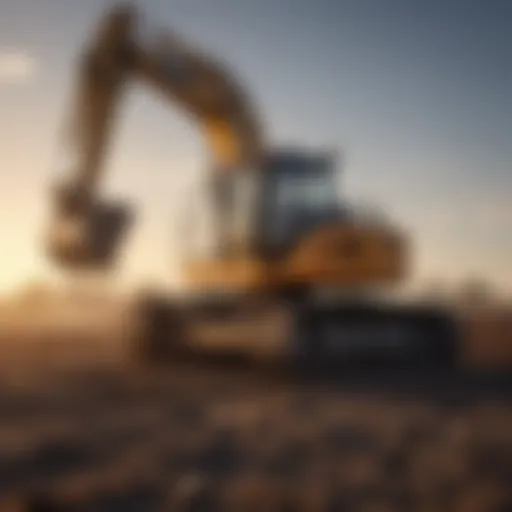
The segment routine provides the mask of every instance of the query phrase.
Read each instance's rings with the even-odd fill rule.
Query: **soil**
[[[512,391],[509,377],[478,378],[465,376],[368,374],[352,372],[336,379],[303,378],[247,368],[188,363],[170,364],[163,368],[148,368],[78,365],[50,369],[34,363],[5,374],[0,389],[0,511],[186,511],[220,510],[235,511],[407,511],[504,512],[512,509]],[[44,351],[40,353],[37,361],[44,360]]]

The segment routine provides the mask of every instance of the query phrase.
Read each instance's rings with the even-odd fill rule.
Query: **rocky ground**
[[[0,510],[141,511],[163,510],[292,511],[407,511],[504,512],[512,509],[512,393],[509,383],[462,382],[460,377],[348,377],[330,383],[254,372],[249,369],[196,366],[189,363],[152,371],[141,369],[87,370],[64,373],[27,371],[3,380],[0,390]]]

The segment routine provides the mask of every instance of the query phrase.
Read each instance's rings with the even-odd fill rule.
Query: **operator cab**
[[[319,228],[342,221],[347,224],[355,220],[351,209],[342,202],[338,191],[339,187],[336,156],[331,152],[316,152],[297,149],[287,149],[274,152],[268,157],[262,172],[258,171],[218,175],[219,181],[214,182],[217,188],[212,189],[211,215],[213,219],[221,219],[219,223],[212,222],[213,240],[211,257],[228,260],[244,251],[270,259],[279,259],[291,251],[301,239]]]
[[[342,206],[338,192],[338,175],[336,171],[336,161],[332,153],[311,153],[300,150],[286,150],[275,154],[270,158],[265,169],[260,217],[259,240],[264,254],[270,257],[280,257],[289,250],[304,236],[321,226],[344,219],[348,214]]]

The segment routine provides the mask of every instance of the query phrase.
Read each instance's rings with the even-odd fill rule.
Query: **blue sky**
[[[512,2],[493,0],[310,0],[146,0],[143,11],[150,25],[173,28],[227,62],[246,84],[260,110],[270,141],[276,145],[289,143],[339,148],[346,156],[340,193],[352,200],[376,203],[411,232],[414,249],[414,280],[442,277],[453,280],[480,273],[508,291],[512,287]],[[69,104],[74,57],[107,2],[95,0],[0,0],[0,56],[11,55],[11,69],[0,73],[0,233],[3,241],[0,253],[0,289],[14,286],[24,279],[51,275],[40,253],[49,179],[56,174],[64,117]],[[108,163],[107,189],[110,194],[135,200],[139,208],[139,222],[131,238],[121,272],[126,281],[171,279],[175,276],[179,241],[175,234],[176,219],[191,177],[198,175],[208,159],[200,134],[190,121],[145,90],[133,88],[126,100]],[[25,63],[13,70],[13,54]]]

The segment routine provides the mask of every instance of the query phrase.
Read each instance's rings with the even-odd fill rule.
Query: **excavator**
[[[47,238],[46,253],[56,265],[71,272],[108,271],[114,266],[133,216],[128,205],[105,199],[101,194],[101,179],[110,137],[125,88],[134,81],[154,92],[195,121],[205,137],[210,151],[207,193],[212,205],[214,244],[202,253],[184,254],[182,272],[189,290],[177,297],[145,296],[137,305],[133,346],[144,359],[161,360],[180,351],[235,354],[254,360],[291,361],[309,366],[357,358],[428,363],[453,363],[457,355],[456,328],[449,314],[436,308],[379,300],[373,290],[397,285],[405,279],[409,266],[409,250],[406,233],[389,221],[364,216],[345,206],[337,195],[338,163],[337,153],[329,150],[314,151],[296,147],[275,148],[267,142],[258,112],[238,78],[226,65],[170,32],[151,42],[138,37],[141,16],[131,5],[117,5],[105,14],[79,61],[70,146],[74,160],[72,172],[52,190],[52,215]]]

